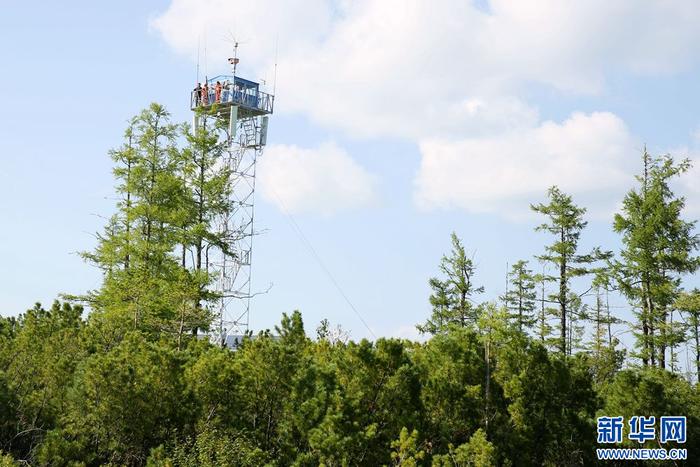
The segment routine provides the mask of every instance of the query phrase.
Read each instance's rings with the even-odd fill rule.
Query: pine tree
[[[505,294],[501,298],[509,311],[510,319],[515,323],[517,328],[521,333],[533,327],[536,321],[535,315],[537,295],[535,280],[531,270],[527,268],[528,261],[520,260],[513,264],[512,268],[509,275],[509,287]]]
[[[555,278],[558,283],[558,292],[549,296],[549,300],[559,305],[559,327],[560,333],[558,349],[563,353],[567,354],[567,321],[573,297],[570,283],[573,278],[585,275],[594,272],[592,264],[608,257],[609,253],[602,253],[598,247],[587,254],[578,254],[578,243],[580,235],[588,223],[582,219],[587,209],[576,206],[570,197],[554,186],[548,190],[549,204],[531,205],[531,209],[546,216],[549,220],[539,226],[535,230],[550,232],[555,238],[554,242],[545,248],[545,254],[538,256],[539,260],[553,264],[559,273]]]
[[[699,244],[698,236],[692,233],[696,223],[682,220],[681,213],[685,203],[684,198],[675,196],[668,184],[671,180],[687,171],[690,166],[687,159],[676,164],[671,156],[652,158],[645,149],[643,155],[643,174],[636,177],[639,184],[638,188],[630,190],[624,198],[622,212],[615,215],[614,230],[622,235],[623,247],[620,260],[616,267],[620,288],[632,305],[640,310],[638,314],[641,330],[636,333],[638,354],[644,364],[666,368],[666,350],[680,338],[676,328],[671,328],[669,321],[671,307],[678,293],[682,274],[696,271],[699,259],[693,255]]]
[[[466,327],[475,325],[478,315],[478,308],[473,301],[473,296],[484,292],[484,288],[475,286],[473,281],[475,272],[475,268],[472,259],[468,257],[460,240],[454,232],[451,236],[452,244],[452,250],[450,255],[441,257],[440,270],[446,279],[431,278],[429,284],[433,291],[430,297],[430,302],[433,308],[432,314],[425,324],[416,326],[421,333],[437,334],[445,331],[451,326]]]

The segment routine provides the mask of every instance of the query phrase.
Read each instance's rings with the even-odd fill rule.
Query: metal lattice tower
[[[209,272],[216,278],[217,291],[221,296],[216,313],[215,327],[212,331],[212,338],[223,345],[235,347],[248,331],[251,298],[253,294],[251,270],[254,230],[254,209],[256,162],[263,152],[266,141],[269,115],[273,112],[274,96],[261,91],[257,83],[235,76],[235,66],[238,62],[238,58],[228,59],[233,66],[233,75],[222,75],[209,79],[205,83],[208,89],[202,90],[199,86],[191,94],[191,109],[195,111],[195,128],[199,125],[200,115],[218,120],[226,126],[226,149],[222,162],[230,171],[230,183],[231,209],[217,220],[217,228],[224,236],[229,254],[219,250],[211,251],[208,258]]]

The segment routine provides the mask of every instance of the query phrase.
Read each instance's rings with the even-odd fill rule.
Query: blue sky
[[[275,196],[280,197],[342,289],[377,335],[416,336],[412,326],[429,316],[427,278],[437,273],[439,258],[449,247],[449,233],[456,230],[478,264],[477,281],[486,287],[485,299],[503,294],[506,264],[541,252],[547,236],[532,231],[538,220],[528,213],[528,204],[541,201],[548,186],[555,182],[591,211],[581,245],[617,249],[620,240],[610,230],[611,215],[631,183],[643,143],[654,153],[671,152],[699,161],[700,55],[700,7],[694,2],[582,2],[565,6],[556,1],[490,2],[358,2],[311,0],[249,2],[176,0],[145,2],[6,2],[0,16],[1,85],[4,105],[0,118],[0,259],[0,314],[15,315],[38,301],[48,303],[62,293],[80,293],[100,285],[99,273],[74,254],[90,247],[114,205],[109,149],[118,146],[126,120],[154,100],[167,106],[176,121],[189,120],[188,94],[195,81],[198,48],[201,70],[210,76],[226,70],[230,33],[241,39],[241,73],[255,80],[265,78],[270,88],[277,61],[276,106],[261,167],[256,212],[257,228],[266,232],[255,240],[254,284],[262,290],[272,283],[271,291],[254,299],[251,322],[254,329],[273,327],[282,313],[300,308],[310,331],[324,318],[341,325],[356,339],[369,334],[295,232]],[[695,170],[677,185],[688,198],[688,216],[700,217],[700,171]],[[697,278],[688,278],[687,285],[699,286]]]

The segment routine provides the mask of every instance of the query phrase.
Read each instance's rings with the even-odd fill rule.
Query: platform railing
[[[218,99],[215,89],[209,88],[206,101],[200,92],[194,89],[191,93],[190,106],[193,111],[198,107],[208,107],[214,104],[227,104],[238,105],[242,107],[261,111],[265,113],[272,113],[274,105],[274,96],[261,91],[254,91],[250,88],[246,89],[236,89],[231,86],[227,87],[223,87]]]

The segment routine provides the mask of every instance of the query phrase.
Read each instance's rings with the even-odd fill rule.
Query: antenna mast
[[[238,41],[234,40],[233,55],[233,57],[229,58],[228,61],[229,63],[232,67],[232,73],[234,77],[236,76],[237,64],[239,63],[239,59],[237,56],[237,52],[239,44]]]

